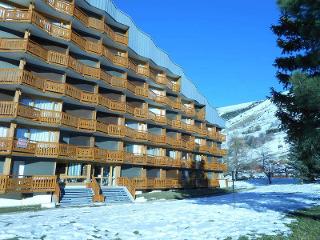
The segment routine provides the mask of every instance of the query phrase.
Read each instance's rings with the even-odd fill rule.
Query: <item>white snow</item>
[[[28,212],[0,215],[0,239],[16,238],[37,239],[94,239],[98,238],[105,239],[213,239],[224,239],[228,237],[236,239],[244,235],[254,237],[262,234],[273,235],[280,233],[289,234],[290,230],[286,224],[290,223],[294,220],[286,216],[286,212],[305,207],[309,207],[319,204],[320,192],[320,186],[316,184],[295,185],[287,184],[283,185],[259,186],[255,189],[233,194],[188,200],[164,201],[158,201],[130,204],[75,208],[63,208],[33,212]]]
[[[263,150],[275,159],[286,159],[289,149],[289,144],[285,141],[286,135],[285,131],[271,132],[267,138],[266,135],[269,130],[274,131],[278,129],[280,125],[280,121],[276,116],[277,107],[268,99],[267,100],[256,102],[251,102],[219,108],[218,111],[220,115],[228,113],[232,113],[236,115],[230,115],[226,123],[226,128],[223,132],[227,134],[227,146],[232,136],[235,136],[244,138],[253,137],[257,138],[260,136],[264,136],[267,141],[260,146],[249,147],[246,151],[246,155],[242,161],[244,163],[249,163],[253,161],[260,161],[261,153]]]
[[[250,106],[251,105],[255,103],[254,101],[252,102],[243,103],[239,104],[233,105],[217,108],[218,112],[220,115],[226,113],[231,112],[245,108]]]

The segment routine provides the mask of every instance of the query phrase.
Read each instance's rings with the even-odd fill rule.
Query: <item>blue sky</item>
[[[137,1],[121,0],[114,0],[117,7],[130,15],[139,28],[150,35],[159,47],[163,49],[170,55],[171,59],[183,68],[187,76],[195,83],[198,88],[208,99],[211,104],[216,107],[263,99],[270,94],[270,87],[281,89],[275,76],[276,69],[272,65],[275,58],[280,55],[280,51],[276,46],[276,39],[269,27],[278,20],[279,14],[275,0],[266,0],[262,1],[252,0],[219,0],[186,0],[182,1],[164,0],[141,0]]]

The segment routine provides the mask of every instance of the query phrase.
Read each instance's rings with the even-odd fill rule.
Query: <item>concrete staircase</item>
[[[93,204],[92,200],[92,196],[93,194],[91,188],[81,187],[75,187],[71,186],[73,187],[66,187],[63,189],[61,189],[61,195],[60,206],[63,207],[70,206],[74,206],[89,205]]]
[[[107,204],[120,203],[132,203],[134,200],[132,196],[126,187],[116,186],[114,187],[101,187],[102,192],[105,197],[106,197],[105,201]]]

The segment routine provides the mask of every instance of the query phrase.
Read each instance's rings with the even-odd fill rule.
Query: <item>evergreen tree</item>
[[[291,158],[296,168],[305,179],[314,180],[320,173],[320,0],[278,0],[278,4],[281,10],[281,15],[278,25],[272,26],[272,30],[278,36],[277,43],[282,51],[282,56],[275,60],[275,65],[278,69],[277,76],[286,91],[284,93],[278,92],[272,89],[272,97],[273,101],[278,107],[277,115],[281,121],[283,129],[287,130],[288,136],[288,140],[291,145]]]

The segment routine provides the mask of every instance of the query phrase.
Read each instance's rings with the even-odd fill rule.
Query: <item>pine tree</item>
[[[273,101],[278,107],[277,116],[281,121],[283,129],[287,132],[291,148],[291,152],[290,157],[301,176],[308,180],[314,180],[320,173],[320,0],[278,0],[278,4],[281,10],[281,15],[278,25],[272,26],[272,30],[278,36],[277,43],[282,51],[282,56],[275,60],[275,65],[278,69],[277,76],[286,91],[282,93],[272,89],[272,97]]]

